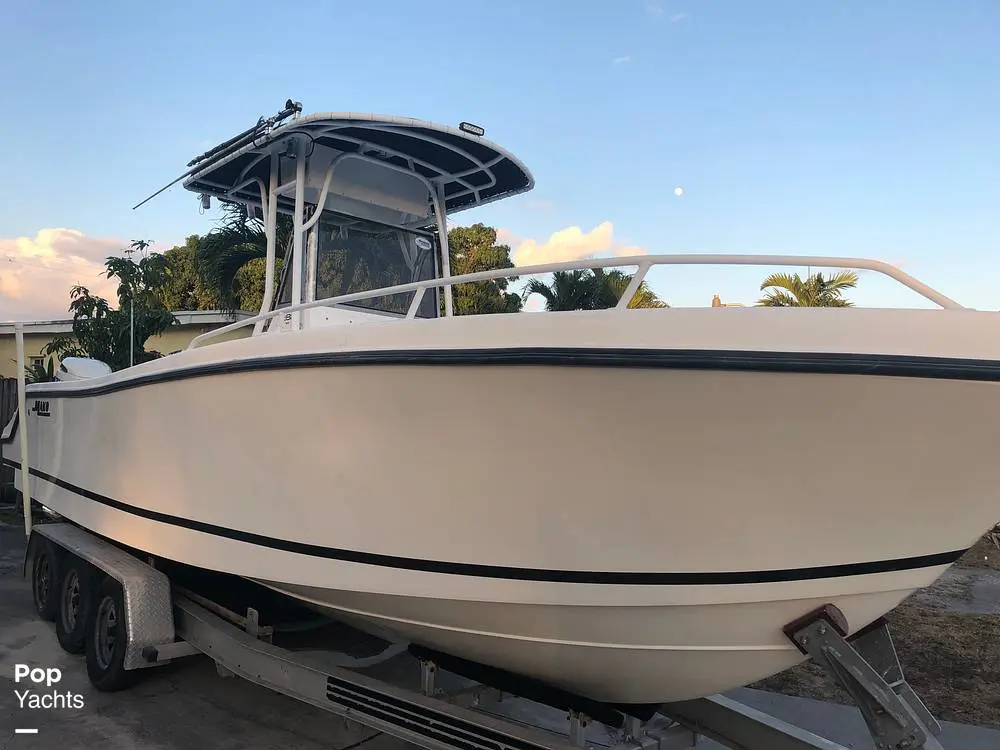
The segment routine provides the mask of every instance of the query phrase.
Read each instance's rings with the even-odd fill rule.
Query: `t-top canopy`
[[[295,155],[295,142],[306,139],[305,155],[311,172],[308,182],[315,186],[331,161],[346,153],[365,157],[364,161],[353,160],[352,168],[337,171],[339,179],[355,180],[366,176],[361,173],[368,168],[373,172],[391,172],[412,182],[424,177],[436,188],[443,185],[446,215],[532,190],[535,181],[525,165],[502,147],[461,129],[408,118],[357,113],[323,113],[300,117],[266,131],[267,122],[261,121],[259,134],[253,128],[190,162],[194,165],[183,186],[197,193],[259,206],[261,184],[268,185],[271,152]],[[279,184],[294,182],[295,159],[281,159]],[[409,214],[432,223],[434,219],[429,202]],[[294,197],[282,191],[277,208],[290,213],[294,208]]]

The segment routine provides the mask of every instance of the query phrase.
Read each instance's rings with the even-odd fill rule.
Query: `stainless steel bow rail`
[[[278,627],[263,624],[257,610],[249,606],[244,616],[188,588],[189,580],[171,574],[169,565],[112,544],[70,523],[48,522],[31,527],[24,571],[30,571],[36,609],[44,619],[55,620],[61,646],[72,653],[85,652],[90,682],[100,691],[127,689],[146,670],[183,656],[202,654],[214,660],[221,676],[234,675],[430,750],[684,750],[706,737],[735,750],[848,750],[837,744],[723,696],[661,705],[625,707],[598,703],[506,672],[413,646],[401,652],[399,644],[388,644],[382,652],[359,657],[342,651],[298,653],[275,644]],[[879,750],[944,750],[936,738],[941,729],[905,681],[884,620],[849,638],[844,638],[842,614],[828,605],[787,626],[785,634],[799,649],[811,656],[856,699]],[[70,569],[79,573],[80,597],[59,596],[57,584]],[[109,615],[125,635],[108,646]]]
[[[767,255],[683,254],[679,255],[649,255],[569,261],[486,271],[432,279],[337,296],[278,308],[199,335],[192,340],[188,348],[195,348],[207,341],[246,326],[266,322],[276,317],[314,308],[333,306],[400,294],[414,294],[404,319],[414,319],[426,292],[431,289],[484,281],[576,270],[615,268],[636,268],[633,276],[615,308],[605,312],[624,312],[651,268],[658,266],[697,265],[731,265],[788,266],[867,270],[888,276],[944,309],[966,309],[960,304],[889,263],[871,259],[846,257]]]

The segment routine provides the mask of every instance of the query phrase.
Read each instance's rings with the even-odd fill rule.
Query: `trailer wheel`
[[[93,587],[91,583],[94,574],[90,564],[75,556],[70,556],[62,566],[58,591],[58,614],[56,618],[56,634],[61,647],[69,654],[80,654],[84,652],[87,626],[94,598]]]
[[[85,640],[85,653],[88,677],[92,685],[99,691],[108,692],[122,690],[132,685],[139,677],[138,670],[125,670],[124,660],[127,643],[126,617],[122,587],[116,580],[107,575],[100,584],[92,601],[91,616],[87,618],[87,626]]]
[[[59,601],[56,591],[58,584],[58,566],[59,557],[54,544],[44,537],[36,537],[37,541],[32,557],[32,586],[33,602],[37,613],[43,620],[54,621],[58,615]]]

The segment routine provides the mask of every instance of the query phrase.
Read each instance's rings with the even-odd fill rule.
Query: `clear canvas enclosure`
[[[367,290],[432,279],[436,276],[435,252],[436,245],[431,234],[403,230],[360,221],[347,223],[321,219],[317,226],[315,299],[322,299]],[[350,303],[377,311],[406,314],[413,293],[405,293]],[[437,315],[435,295],[426,295],[417,313],[421,317],[433,317]]]
[[[315,249],[315,272],[310,291],[312,299],[321,300],[369,290],[434,279],[438,272],[437,258],[438,244],[432,233],[392,227],[325,212],[311,231],[306,246]],[[409,292],[343,303],[343,307],[355,307],[378,313],[405,315],[414,294]],[[438,313],[438,295],[427,293],[416,312],[417,317],[436,317]],[[278,307],[291,305],[291,286],[288,279],[288,271],[294,261],[290,259],[282,278]]]

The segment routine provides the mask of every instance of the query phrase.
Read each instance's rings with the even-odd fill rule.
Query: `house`
[[[148,338],[144,348],[166,354],[183,349],[198,335],[253,316],[253,313],[241,311],[232,314],[211,310],[199,311],[177,311],[173,313],[178,323],[163,334]],[[54,338],[72,333],[72,319],[41,321],[24,321],[24,340],[26,364],[29,368],[33,363],[45,361],[44,349]],[[0,378],[17,378],[17,356],[14,327],[14,323],[1,323],[0,328]],[[214,341],[250,336],[253,328],[251,324],[223,335]]]

